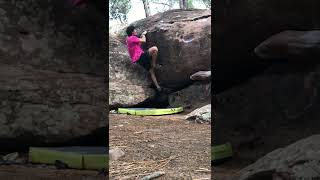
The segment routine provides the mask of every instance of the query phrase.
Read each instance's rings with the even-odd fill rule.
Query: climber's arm
[[[146,37],[145,36],[147,32],[148,31],[144,31],[142,34],[140,40],[139,38],[140,42],[141,43],[145,43],[146,41]]]

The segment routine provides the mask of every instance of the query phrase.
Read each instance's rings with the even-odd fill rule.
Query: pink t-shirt
[[[128,37],[127,38],[127,46],[128,50],[131,60],[132,63],[134,63],[139,60],[140,57],[143,52],[142,48],[140,46],[140,42],[139,38],[133,35]]]

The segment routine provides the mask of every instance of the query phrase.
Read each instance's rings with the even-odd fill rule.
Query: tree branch
[[[156,2],[151,2],[151,3],[165,5],[171,7],[171,5],[166,3]]]

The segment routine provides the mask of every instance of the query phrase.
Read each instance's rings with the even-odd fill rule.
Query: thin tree
[[[189,1],[185,0],[179,0],[179,3],[180,9],[185,9],[183,10],[188,9],[188,3],[187,2]]]
[[[147,0],[142,0],[144,7],[146,17],[149,17],[151,15],[150,10],[149,1]]]

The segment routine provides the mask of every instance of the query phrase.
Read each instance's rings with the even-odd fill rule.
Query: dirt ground
[[[157,171],[164,171],[166,174],[158,178],[159,180],[164,179],[196,179],[200,180],[211,179],[211,163],[210,159],[211,129],[211,125],[207,123],[202,124],[183,120],[183,114],[150,117],[134,116],[129,115],[109,114],[109,143],[110,149],[118,147],[124,151],[126,155],[115,161],[110,161],[110,166],[109,171],[111,180],[138,179]]]
[[[106,180],[107,178],[106,176],[102,175],[98,175],[98,171],[81,170],[67,169],[59,170],[57,169],[53,166],[46,166],[28,167],[25,165],[1,165],[0,168],[0,179],[3,180]]]
[[[135,116],[114,114],[110,114],[109,125],[110,149],[117,147],[124,151],[126,155],[115,161],[110,161],[109,178],[103,175],[98,175],[98,171],[67,169],[58,170],[54,166],[40,165],[0,165],[0,180],[84,180],[130,180],[138,179],[157,171],[164,171],[166,174],[156,179],[162,180],[166,179],[215,180],[228,180],[232,178],[235,173],[247,165],[246,163],[240,163],[236,160],[232,160],[218,166],[211,168],[210,154],[211,136],[211,125],[206,123],[201,124],[184,120],[182,114],[162,116],[146,117]]]
[[[214,166],[212,167],[213,171],[212,180],[232,180],[237,172],[238,172],[242,169],[250,164],[248,161],[243,161],[236,159],[232,159],[230,160],[217,166]]]

